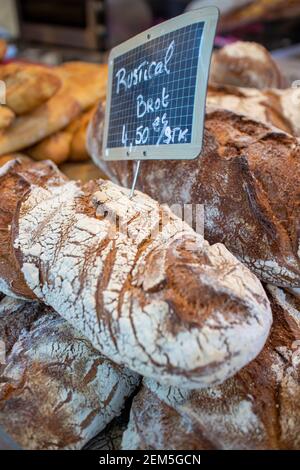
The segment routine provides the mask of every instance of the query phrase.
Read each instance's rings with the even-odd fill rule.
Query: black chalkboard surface
[[[177,147],[181,147],[182,158],[193,158],[198,154],[201,147],[203,127],[203,116],[209,64],[218,13],[216,9],[206,8],[197,11],[196,15],[191,12],[151,29],[113,50],[110,57],[110,78],[107,105],[104,153],[104,158],[108,159],[137,158],[180,158]],[[177,148],[174,153],[170,147]]]

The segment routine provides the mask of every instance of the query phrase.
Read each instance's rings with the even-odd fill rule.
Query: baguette
[[[150,380],[146,380],[143,388],[133,401],[129,426],[123,437],[122,447],[127,450],[140,449],[200,450],[209,448],[240,450],[284,449],[298,450],[300,445],[300,330],[300,302],[279,288],[273,286],[268,288],[274,317],[274,322],[268,342],[259,356],[236,375],[219,386],[190,392],[174,388],[162,387]]]
[[[68,160],[73,161],[85,161],[89,159],[89,155],[86,148],[86,136],[88,124],[94,113],[97,108],[93,107],[91,109],[81,114],[64,129],[64,130],[57,132],[46,138],[34,146],[26,150],[29,155],[35,160],[40,161],[47,159],[53,161],[55,164],[60,165]]]
[[[300,147],[297,139],[279,130],[254,120],[223,109],[208,109],[206,116],[206,127],[202,155],[192,161],[144,161],[141,166],[137,186],[142,191],[166,204],[204,204],[205,217],[204,224],[205,237],[211,243],[222,242],[229,250],[242,261],[263,281],[288,288],[300,288]],[[95,162],[114,182],[129,187],[132,183],[135,163],[131,161],[109,162],[101,160],[104,113],[103,105],[100,105],[90,125],[88,133],[88,149]]]
[[[65,86],[70,89],[70,93],[75,97],[80,106],[82,111],[86,110],[93,106],[97,101],[104,98],[106,94],[106,90],[108,75],[108,68],[107,64],[92,64],[81,62],[67,62],[56,68],[55,69],[57,75],[65,82]]]
[[[68,160],[70,154],[72,138],[72,134],[65,130],[54,133],[48,137],[43,140],[31,148],[27,149],[27,153],[35,160],[40,161],[47,159],[52,161],[58,165],[63,163]]]
[[[7,107],[0,104],[0,130],[1,132],[4,128],[5,129],[11,125],[15,118],[15,116],[14,112]]]
[[[242,87],[247,87],[260,89],[269,88],[283,88],[287,87],[287,83],[280,71],[276,63],[272,58],[270,54],[262,45],[252,42],[245,42],[239,41],[226,46],[213,54],[210,75],[210,82],[222,85],[232,85]]]
[[[49,99],[58,91],[62,83],[59,77],[49,68],[35,65],[10,63],[1,67],[0,70],[0,80],[4,81],[6,85],[6,104],[18,115],[29,113]]]
[[[138,376],[132,372],[114,364],[94,350],[86,339],[49,308],[35,302],[31,303],[6,298],[0,302],[0,338],[4,339],[7,347],[6,363],[0,374],[0,419],[2,428],[24,449],[39,450],[52,449],[80,449],[92,438],[104,429],[111,420],[120,414],[126,399],[134,390],[139,380]]]
[[[83,67],[83,71],[80,73],[81,67],[75,65],[68,69],[67,65],[55,68],[55,73],[62,79],[62,86],[58,92],[50,99],[45,103],[27,115],[18,117],[8,130],[0,135],[0,155],[15,152],[34,145],[52,134],[61,130],[67,126],[85,110],[91,107],[105,94],[106,86],[107,71],[106,66],[96,66],[91,63],[91,67]]]
[[[29,298],[36,297],[50,306],[88,338],[94,347],[116,363],[124,365],[139,373],[166,383],[189,388],[203,387],[224,381],[256,356],[262,348],[270,329],[271,315],[269,304],[260,282],[220,244],[211,246],[198,234],[164,207],[142,193],[136,192],[133,198],[129,199],[129,191],[106,181],[91,182],[83,186],[73,182],[63,182],[46,163],[43,173],[51,176],[41,179],[40,165],[37,180],[26,175],[26,192],[18,187],[24,178],[21,164],[2,169],[0,196],[14,194],[18,201],[12,221],[6,225],[2,251],[7,253],[11,239],[13,245],[11,249],[19,266],[13,265],[10,258],[0,254],[3,265],[1,278],[6,286],[18,266],[30,291]],[[24,292],[24,284],[16,282],[9,287],[12,293],[19,294]],[[29,173],[25,164],[24,173]]]

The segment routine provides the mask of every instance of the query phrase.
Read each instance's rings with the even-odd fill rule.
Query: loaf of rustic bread
[[[0,155],[4,155],[10,153],[15,152],[34,145],[66,127],[84,111],[88,109],[92,106],[100,99],[105,97],[107,78],[107,66],[91,64],[79,62],[66,63],[52,70],[61,85],[59,89],[50,99],[31,111],[30,113],[17,117],[9,128],[0,134]]]
[[[230,85],[262,89],[271,87],[278,88],[285,88],[287,84],[277,65],[267,50],[261,45],[254,42],[248,42],[238,41],[224,47],[213,54],[211,66],[210,77],[210,82],[225,85]]]
[[[270,89],[261,90],[229,86],[213,85],[208,86],[207,104],[218,107],[223,108],[259,121],[280,129],[295,136],[300,137],[300,88],[289,88],[284,90]]]
[[[37,302],[26,302],[5,297],[0,303],[0,340],[6,344],[6,362],[0,370],[0,425],[23,449],[80,449],[97,434],[114,418],[120,414],[126,399],[134,390],[139,381],[138,375],[113,363],[94,350],[88,340],[49,308]]]
[[[6,88],[6,103],[17,115],[29,113],[49,99],[58,91],[62,84],[60,78],[48,67],[15,62],[12,62],[0,67],[0,80],[4,81]]]
[[[300,157],[300,145],[297,139],[279,130],[229,111],[222,109],[207,109],[204,141],[202,154],[194,161],[142,161],[137,185],[140,190],[166,204],[203,204],[205,216],[204,224],[205,238],[211,243],[222,242],[236,256],[246,264],[261,280],[281,286],[292,287],[300,287]],[[135,163],[131,161],[106,162],[101,160],[104,108],[100,105],[88,131],[88,146],[93,159],[113,181],[128,187],[132,184]]]
[[[300,449],[300,302],[278,287],[268,287],[273,312],[274,322],[268,342],[258,357],[236,375],[219,386],[190,392],[176,388],[163,387],[147,379],[142,389],[134,399],[128,428],[123,437],[123,449],[152,449],[189,450],[214,448],[219,449]]]
[[[8,161],[4,166],[0,167],[0,189],[1,193],[0,204],[0,291],[9,296],[28,299],[35,299],[34,295],[27,285],[24,280],[23,275],[15,258],[14,250],[11,241],[11,225],[19,202],[22,197],[29,189],[32,184],[57,186],[66,179],[51,162],[34,163],[30,160],[27,162],[19,158],[19,159]]]
[[[190,388],[202,387],[222,382],[254,358],[261,350],[267,337],[271,322],[271,311],[264,290],[255,276],[220,244],[210,245],[168,209],[138,191],[131,200],[128,190],[107,181],[91,182],[83,186],[76,183],[61,180],[47,163],[43,169],[32,164],[30,176],[26,165],[15,163],[2,168],[3,179],[0,186],[0,199],[5,207],[4,197],[12,198],[6,226],[3,220],[3,250],[0,256],[2,266],[1,277],[3,286],[13,294],[38,298],[52,307],[90,340],[94,347],[115,362],[124,365],[141,374],[169,384]],[[16,271],[15,282],[9,284],[12,273]],[[11,241],[10,256],[5,255]],[[37,175],[35,181],[33,177],[35,167]],[[23,187],[25,174],[26,192]],[[16,207],[13,218],[10,213]],[[48,180],[43,176],[48,172]]]
[[[11,125],[15,118],[15,115],[13,111],[7,107],[6,106],[2,106],[0,102],[0,131],[2,131]]]

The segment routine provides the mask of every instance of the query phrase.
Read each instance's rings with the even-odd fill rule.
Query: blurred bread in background
[[[0,80],[4,81],[6,85],[6,104],[18,115],[29,113],[49,99],[58,91],[62,83],[61,79],[56,74],[46,67],[28,64],[18,63],[10,63],[0,68]]]
[[[0,131],[10,126],[13,121],[15,117],[15,115],[13,111],[7,107],[2,105],[0,105]]]
[[[210,77],[211,82],[224,85],[230,85],[262,89],[267,88],[285,88],[287,84],[277,65],[267,50],[258,43],[238,41],[234,43],[226,46],[213,54],[212,59]]]
[[[4,58],[6,53],[7,45],[5,41],[1,39],[0,40],[0,60],[1,62]]]

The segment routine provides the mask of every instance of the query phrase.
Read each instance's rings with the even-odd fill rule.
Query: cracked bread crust
[[[115,362],[124,365],[141,374],[171,384],[189,388],[203,387],[222,382],[254,358],[261,350],[269,332],[272,319],[269,304],[263,289],[258,279],[220,244],[211,246],[166,208],[138,191],[130,200],[129,191],[102,180],[81,186],[74,182],[67,182],[57,187],[44,188],[34,184],[22,200],[12,223],[15,252],[27,284],[36,297],[52,307],[90,340],[93,346]],[[127,233],[115,227],[107,213],[120,224],[128,223]]]
[[[239,115],[243,115],[255,120],[280,129],[296,137],[300,136],[300,88],[290,88],[285,90],[271,89],[261,90],[222,85],[210,84],[208,88],[207,101],[207,105],[226,109]]]
[[[17,298],[30,299],[36,299],[32,292],[28,287],[21,272],[13,250],[11,235],[11,226],[13,223],[13,218],[20,200],[29,190],[32,184],[55,186],[66,180],[62,173],[50,162],[34,163],[30,161],[27,162],[21,159],[15,159],[4,164],[0,169],[0,190],[1,194],[0,203],[0,291],[9,296]]]
[[[205,216],[204,225],[204,234],[209,243],[221,242],[263,281],[288,288],[300,288],[300,147],[297,139],[285,133],[254,120],[223,109],[207,109],[206,126],[203,150],[200,156],[192,161],[143,161],[137,185],[140,190],[166,204],[203,204]],[[131,161],[121,162],[105,162],[99,158],[102,141],[103,106],[100,106],[89,128],[88,144],[91,153],[101,168],[115,182],[129,187],[133,177],[135,163]]]
[[[134,391],[140,379],[136,374],[111,362],[93,349],[88,340],[49,308],[37,302],[26,302],[5,297],[0,303],[0,336],[7,346],[6,364],[0,371],[0,421],[3,428],[22,448],[39,450],[50,449],[80,449],[92,438],[105,428],[107,424],[121,412],[126,399]]]
[[[299,449],[300,443],[299,429],[300,425],[300,303],[298,299],[282,289],[269,285],[267,289],[271,303],[274,319],[270,336],[263,350],[258,357],[233,377],[218,386],[190,392],[176,388],[163,387],[150,380],[145,380],[143,388],[134,399],[128,428],[123,437],[122,449],[166,448],[173,450],[185,449],[186,439],[189,444],[188,449],[206,449],[208,445],[218,449],[243,449],[247,450],[274,449]],[[167,434],[170,425],[174,432]]]

